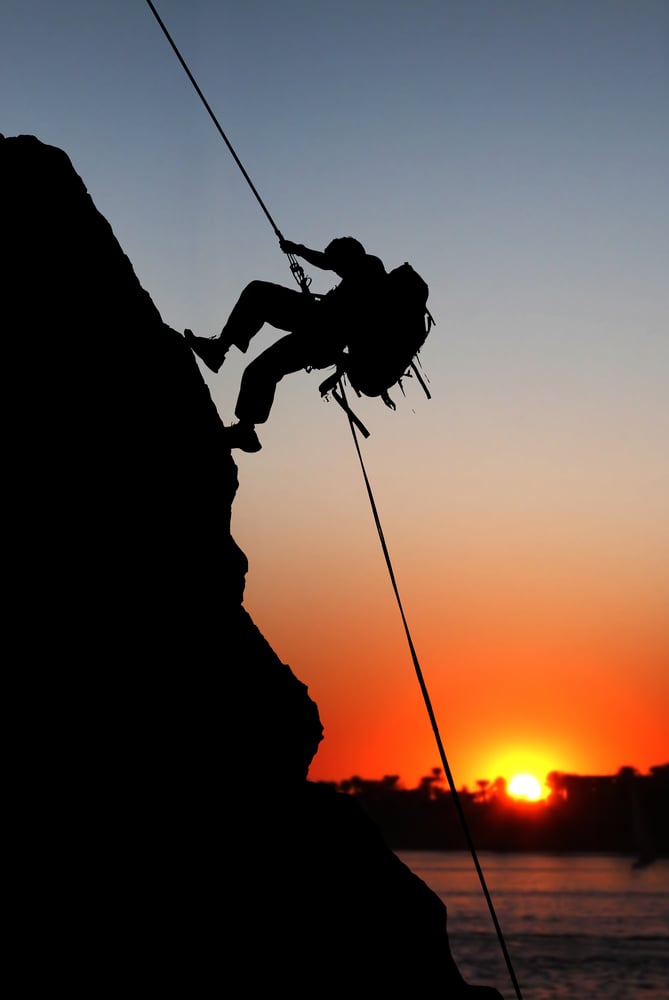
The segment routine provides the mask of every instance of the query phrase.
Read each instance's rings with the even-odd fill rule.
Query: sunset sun
[[[514,798],[530,801],[537,801],[542,798],[544,794],[541,782],[533,775],[525,773],[513,775],[508,784],[508,794]]]

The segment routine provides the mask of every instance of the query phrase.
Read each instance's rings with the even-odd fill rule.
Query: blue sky
[[[588,631],[594,673],[604,686],[613,666],[580,609],[587,603],[598,622],[625,618],[642,654],[629,677],[656,741],[646,751],[626,735],[598,755],[578,741],[586,717],[528,723],[527,746],[550,728],[556,768],[595,769],[654,764],[661,714],[669,710],[666,610],[668,595],[669,274],[669,5],[654,0],[345,2],[334,4],[160,0],[155,4],[278,227],[289,238],[320,248],[336,235],[355,235],[390,267],[409,259],[428,281],[436,325],[421,356],[433,396],[428,402],[414,383],[394,414],[376,400],[356,400],[356,409],[372,432],[364,450],[405,600],[411,609],[438,709],[453,730],[452,748],[465,782],[489,776],[494,746],[473,754],[471,741],[498,726],[497,746],[508,745],[529,711],[499,719],[499,686],[508,682],[541,713],[541,702],[498,632],[502,605],[521,631],[530,603],[544,604],[546,647],[536,648],[536,667],[552,690],[576,681],[555,651],[561,623]],[[144,0],[108,2],[5,0],[0,11],[0,132],[33,135],[66,151],[168,324],[208,336],[218,331],[243,285],[254,277],[293,283],[269,223],[196,95]],[[347,777],[377,742],[387,751],[387,770],[412,778],[435,763],[347,426],[335,404],[318,398],[319,372],[283,382],[258,455],[238,455],[241,484],[232,530],[251,560],[246,603],[270,642],[309,686],[325,719],[327,740],[320,756],[325,776]],[[266,327],[247,356],[232,353],[219,377],[204,373],[224,422],[230,423],[242,366],[276,335]],[[487,638],[477,657],[480,680],[462,688],[457,722],[451,715],[453,685],[469,673],[460,641],[468,628]],[[411,704],[410,724],[426,731],[408,748],[391,731],[398,702]],[[624,717],[623,703],[603,707],[611,723]],[[312,286],[321,292],[335,282],[316,271]],[[388,662],[387,635],[397,638],[397,656]],[[564,655],[583,666],[574,645]],[[338,666],[323,662],[323,643]]]

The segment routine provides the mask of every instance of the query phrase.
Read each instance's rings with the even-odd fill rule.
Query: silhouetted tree
[[[490,783],[489,779],[478,779],[476,783],[478,790],[474,795],[474,797],[476,802],[485,802],[488,800],[490,787]]]

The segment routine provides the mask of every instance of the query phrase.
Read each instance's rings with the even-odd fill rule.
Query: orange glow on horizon
[[[402,586],[410,596],[405,603],[430,699],[457,790],[476,791],[478,784],[529,772],[544,784],[549,773],[610,776],[626,765],[644,772],[667,761],[667,715],[669,674],[666,669],[666,621],[658,599],[641,586],[631,594],[617,592],[610,573],[599,584],[576,568],[552,586],[521,587],[514,562],[504,580],[498,571],[488,579],[463,557],[452,580],[422,564],[420,575]],[[249,608],[280,657],[308,687],[310,697],[316,702],[325,733],[309,771],[310,779],[339,782],[357,775],[371,781],[397,775],[405,788],[414,788],[441,763],[433,732],[406,647],[406,640],[372,544],[357,542],[376,570],[367,572],[362,557],[353,575],[347,563],[340,571],[343,582],[338,590],[334,568],[325,588],[318,566],[305,557],[299,564],[306,596],[293,595],[288,586],[250,606],[254,577],[249,580]],[[277,559],[273,556],[257,576],[271,579]],[[328,564],[337,567],[344,557],[328,550]],[[561,568],[555,552],[549,560],[556,578]],[[328,608],[337,608],[336,627],[327,620]]]

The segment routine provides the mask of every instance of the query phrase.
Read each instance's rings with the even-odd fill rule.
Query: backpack
[[[415,373],[429,399],[430,395],[417,367],[417,354],[425,342],[434,320],[427,308],[428,285],[409,263],[405,262],[388,273],[377,301],[372,304],[372,320],[350,340],[342,370],[357,395],[378,396],[392,409],[397,408],[387,393],[393,385],[398,384],[403,393],[402,379]]]

